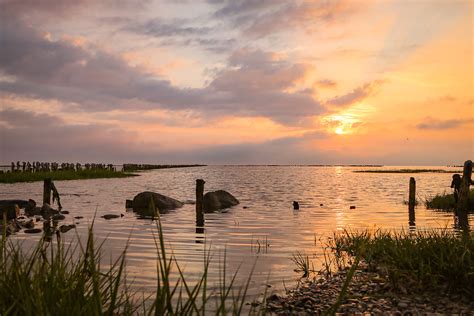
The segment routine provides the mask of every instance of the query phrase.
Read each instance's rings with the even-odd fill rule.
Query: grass
[[[210,260],[209,252],[205,252],[202,276],[192,285],[186,281],[183,271],[173,255],[165,252],[165,240],[158,219],[158,235],[155,239],[157,254],[157,282],[153,297],[147,297],[131,290],[126,278],[126,247],[118,258],[107,269],[101,266],[101,249],[103,244],[98,245],[94,238],[92,226],[89,230],[86,246],[76,242],[76,246],[66,245],[58,238],[56,242],[39,241],[33,249],[25,250],[19,242],[7,239],[4,231],[0,246],[0,310],[3,315],[133,315],[137,314],[150,315],[202,315],[206,314],[225,315],[240,315],[244,309],[251,276],[243,286],[238,287],[235,283],[237,272],[231,276],[229,283],[225,268],[225,256],[220,281],[220,286],[217,292],[209,290],[207,279]],[[263,313],[263,307],[258,310],[253,306],[251,311],[255,314]],[[171,281],[171,273],[178,273],[177,281]]]
[[[47,172],[45,171],[32,173],[28,172],[0,173],[0,183],[10,183],[27,182],[42,181],[47,178],[51,178],[53,180],[70,180],[85,179],[108,178],[122,178],[126,177],[137,176],[137,175],[129,173],[118,171],[104,170],[98,169],[96,170],[83,170],[79,171],[69,170],[62,170]]]
[[[347,232],[336,236],[333,240],[333,250],[335,256],[347,255],[351,257],[359,257],[365,261],[372,269],[385,272],[393,288],[400,291],[415,294],[430,291],[453,293],[461,294],[474,299],[474,234],[465,233],[461,235],[445,230],[436,230],[413,233],[407,232],[390,232],[378,231],[374,233],[366,232],[353,233]]]
[[[455,199],[453,194],[439,194],[435,196],[427,199],[426,198],[425,204],[428,209],[451,211],[456,207]],[[474,211],[474,189],[471,189],[469,195],[469,211]]]
[[[454,171],[450,170],[432,169],[387,169],[383,170],[356,170],[352,172],[359,173],[454,173],[461,173],[462,175],[462,170]]]

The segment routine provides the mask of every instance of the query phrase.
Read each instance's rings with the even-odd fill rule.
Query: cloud
[[[348,13],[353,12],[357,6],[352,2],[344,0],[330,1],[304,0],[306,1],[274,1],[270,0],[264,1],[241,0],[239,1],[230,1],[220,8],[214,13],[214,17],[232,21],[232,26],[241,28],[243,33],[252,37],[263,37],[275,33],[301,28],[308,30],[313,30],[321,24],[339,20]]]
[[[424,119],[424,121],[416,125],[417,128],[423,130],[441,130],[454,129],[466,124],[469,124],[474,122],[474,118],[464,119],[459,119],[439,120],[428,117]]]
[[[307,94],[287,91],[302,79],[310,65],[299,63],[294,63],[278,58],[275,54],[258,50],[240,49],[230,56],[227,66],[216,72],[209,85],[201,89],[181,88],[172,85],[170,81],[150,73],[146,69],[131,66],[121,58],[94,46],[78,46],[73,42],[64,38],[55,41],[50,39],[18,19],[6,19],[2,24],[2,44],[3,48],[0,52],[0,73],[11,77],[15,80],[0,81],[0,88],[7,93],[43,99],[55,99],[90,112],[105,111],[113,109],[130,110],[148,110],[157,108],[171,110],[192,110],[211,117],[223,115],[263,116],[283,124],[296,124],[303,118],[320,114],[324,111],[323,105]]]
[[[27,111],[5,109],[0,112],[0,146],[1,150],[0,159],[3,163],[12,160],[56,160],[87,161],[91,159],[98,162],[106,160],[117,162],[127,158],[127,153],[134,150],[141,152],[139,143],[133,133],[125,131],[113,125],[99,124],[73,125],[68,124],[58,117],[46,114],[39,114]]]
[[[354,89],[350,92],[346,94],[335,97],[327,101],[327,104],[340,107],[347,106],[355,103],[361,101],[371,95],[377,87],[383,83],[382,81],[373,81],[375,82],[367,83]]]
[[[328,79],[325,79],[317,81],[317,85],[320,87],[325,88],[333,88],[337,87],[337,83],[335,81]]]
[[[147,143],[138,141],[136,135],[111,124],[93,124],[77,125],[69,124],[57,116],[12,109],[5,109],[0,112],[0,124],[1,150],[0,161],[5,162],[20,160],[28,160],[96,162],[136,162],[203,163],[213,164],[236,163],[258,164],[264,161],[270,163],[310,163],[323,160],[330,162],[330,153],[303,147],[304,142],[319,140],[328,137],[324,132],[317,131],[308,133],[298,137],[285,137],[263,142],[200,146],[196,148],[183,148],[175,150],[164,149],[158,143]]]

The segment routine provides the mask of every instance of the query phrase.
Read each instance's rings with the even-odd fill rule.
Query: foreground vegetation
[[[16,172],[0,173],[0,183],[10,183],[27,182],[42,181],[47,178],[51,178],[53,180],[72,180],[85,179],[108,178],[122,178],[126,177],[137,176],[137,175],[125,172],[108,170],[106,169],[96,169],[94,170],[81,170],[77,171],[71,170],[44,171],[34,172]]]
[[[426,208],[431,209],[438,210],[453,211],[456,207],[456,203],[453,194],[439,194],[435,196],[430,198],[425,201]],[[469,195],[469,203],[468,207],[470,212],[474,211],[474,189],[471,189]]]
[[[474,234],[465,233],[461,235],[445,230],[412,233],[406,232],[388,232],[378,231],[374,233],[365,232],[353,233],[348,232],[335,236],[333,243],[334,254],[340,260],[346,255],[353,258],[360,258],[366,262],[370,269],[384,272],[387,276],[393,289],[408,293],[434,292],[455,293],[461,294],[474,299]]]
[[[458,171],[435,169],[389,169],[383,170],[385,169],[382,169],[378,170],[356,170],[352,172],[359,173],[461,173],[462,175],[462,170],[456,170]]]
[[[208,289],[207,276],[210,259],[209,254],[205,255],[202,276],[192,285],[187,282],[179,265],[173,256],[165,252],[164,238],[161,232],[161,227],[158,223],[159,236],[155,239],[157,254],[157,284],[153,296],[144,297],[142,293],[132,291],[126,279],[126,249],[109,268],[102,268],[101,263],[101,244],[96,247],[92,227],[89,231],[86,245],[66,246],[58,237],[56,242],[39,241],[34,249],[25,250],[19,242],[7,239],[4,231],[0,246],[0,310],[3,315],[128,315],[136,314],[159,315],[185,315],[189,314],[202,315],[210,312],[217,315],[242,314],[250,280],[238,288],[234,283],[236,273],[230,278],[226,275],[225,264],[221,272],[220,288],[217,293]],[[171,273],[178,273],[178,281],[173,282],[170,277]],[[260,314],[261,310],[251,310],[254,314]]]

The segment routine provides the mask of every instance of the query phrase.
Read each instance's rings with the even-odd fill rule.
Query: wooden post
[[[470,185],[472,182],[472,160],[467,160],[464,164],[463,173],[459,194],[458,202],[456,208],[456,212],[458,223],[458,225],[461,230],[468,231],[469,229],[469,221],[468,217],[469,199]]]
[[[416,200],[416,182],[414,177],[412,177],[410,178],[409,187],[409,207],[414,209],[415,208]]]
[[[468,209],[469,197],[470,185],[472,181],[471,179],[472,175],[472,162],[471,160],[467,160],[464,164],[463,174],[461,182],[461,184],[459,192],[459,197],[457,206],[457,210],[460,211],[467,211]]]
[[[415,223],[415,215],[416,195],[416,182],[414,177],[410,177],[409,188],[409,199],[408,203],[409,209],[409,225],[414,227]]]
[[[204,187],[205,181],[202,179],[197,179],[196,182],[196,225],[199,226],[204,226],[204,220],[203,201]]]
[[[44,203],[48,203],[50,206],[51,204],[51,185],[52,181],[51,178],[48,178],[44,180],[43,200],[43,205]]]

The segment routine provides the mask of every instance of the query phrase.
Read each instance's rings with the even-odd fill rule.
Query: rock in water
[[[35,201],[31,199],[29,199],[27,204],[25,207],[25,213],[27,216],[31,216],[40,215],[41,213],[41,208],[37,207],[37,205]]]
[[[107,220],[112,219],[123,217],[123,214],[119,215],[115,214],[106,214],[102,216],[101,217]]]
[[[70,230],[76,227],[77,226],[72,224],[70,225],[62,225],[59,227],[59,231],[62,233],[65,233]]]
[[[170,210],[176,209],[182,207],[183,203],[175,199],[163,195],[158,193],[148,191],[140,193],[134,197],[132,204],[133,210],[143,216],[154,216],[154,210],[150,209],[153,204],[161,214],[167,213]],[[152,205],[151,200],[154,200]]]
[[[204,195],[203,200],[203,207],[206,212],[211,212],[232,207],[239,204],[239,201],[233,196],[229,193],[223,190],[219,190],[212,192],[208,192]]]

